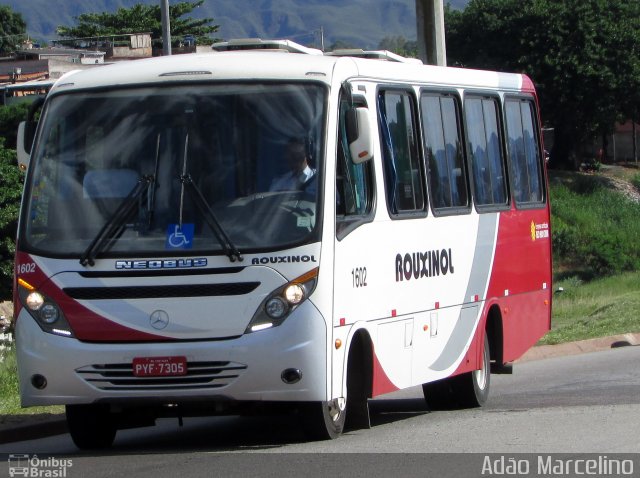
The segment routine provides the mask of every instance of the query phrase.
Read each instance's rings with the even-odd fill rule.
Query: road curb
[[[0,444],[4,444],[48,437],[63,434],[68,432],[65,416],[64,414],[42,414],[40,415],[18,415],[3,417],[0,426]]]
[[[519,363],[556,357],[594,352],[625,346],[631,346],[640,345],[640,333],[628,333],[623,334],[560,344],[554,345],[543,345],[534,347],[528,351],[519,359],[514,363]]]

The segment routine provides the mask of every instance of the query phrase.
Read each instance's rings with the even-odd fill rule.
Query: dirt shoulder
[[[601,351],[619,347],[640,345],[640,333],[629,333],[613,336],[584,340],[553,345],[544,345],[533,347],[528,351],[519,359],[515,363],[519,363],[556,357]]]

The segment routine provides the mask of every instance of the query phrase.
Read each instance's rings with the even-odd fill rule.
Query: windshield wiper
[[[198,187],[197,187],[190,174],[184,174],[179,177],[182,184],[189,187],[190,194],[201,213],[231,262],[240,261],[244,261],[240,252],[225,232],[216,217],[211,207]]]
[[[155,210],[155,200],[156,190],[158,186],[157,181],[153,180],[154,186],[149,188],[149,193],[147,196],[147,228],[151,227],[153,221]],[[157,178],[158,176],[159,166],[160,150],[161,134],[157,134],[156,143],[155,162],[153,178]]]
[[[217,219],[214,212],[202,193],[193,180],[192,176],[188,172],[188,167],[189,133],[187,132],[184,143],[182,173],[179,177],[181,184],[180,204],[179,215],[179,224],[182,228],[183,221],[184,199],[184,194],[185,186],[189,186],[189,191],[197,207],[201,213],[227,256],[231,262],[239,261],[243,261],[243,257],[237,248],[232,242]]]
[[[155,180],[153,176],[141,176],[136,185],[129,194],[120,204],[114,213],[108,219],[81,256],[79,261],[82,266],[94,266],[96,255],[103,250],[109,242],[119,235],[126,222],[132,215],[135,210],[139,200]]]

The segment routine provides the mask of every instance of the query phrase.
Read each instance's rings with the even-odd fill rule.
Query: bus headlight
[[[277,296],[269,299],[266,303],[264,308],[267,315],[272,318],[277,320],[280,319],[286,315],[288,308],[287,304],[285,302],[281,297]]]
[[[245,333],[255,332],[280,325],[290,314],[296,308],[309,297],[315,288],[318,271],[318,267],[282,286],[275,290],[263,301],[246,329]]]
[[[68,337],[73,337],[73,333],[60,308],[53,300],[22,279],[18,279],[18,290],[21,301],[29,313],[36,321],[42,330],[45,332]]]
[[[43,321],[48,324],[53,324],[59,319],[60,315],[59,309],[55,305],[51,303],[46,303],[40,308],[39,314],[42,320]]]
[[[305,292],[304,286],[298,283],[294,283],[287,286],[284,292],[284,295],[287,301],[291,304],[296,305],[300,303],[304,300]]]
[[[25,301],[27,307],[30,311],[35,312],[41,309],[44,303],[44,299],[43,295],[36,291],[35,291],[28,294]]]

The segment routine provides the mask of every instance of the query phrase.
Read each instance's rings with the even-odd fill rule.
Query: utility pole
[[[318,41],[320,46],[320,50],[324,52],[325,51],[324,40],[324,29],[322,25],[321,25],[319,29],[312,30],[310,34],[313,34],[313,44],[314,46],[318,46]],[[301,35],[299,36],[303,36],[305,35]]]
[[[638,164],[637,141],[636,124],[635,119],[632,119],[632,138],[633,156],[636,167]]]
[[[167,56],[172,54],[171,47],[170,23],[169,8],[169,0],[160,0],[161,4],[161,12],[162,30],[163,52],[163,56]]]
[[[426,64],[442,66],[446,66],[446,54],[443,0],[416,0],[417,34],[418,50],[420,59]]]

